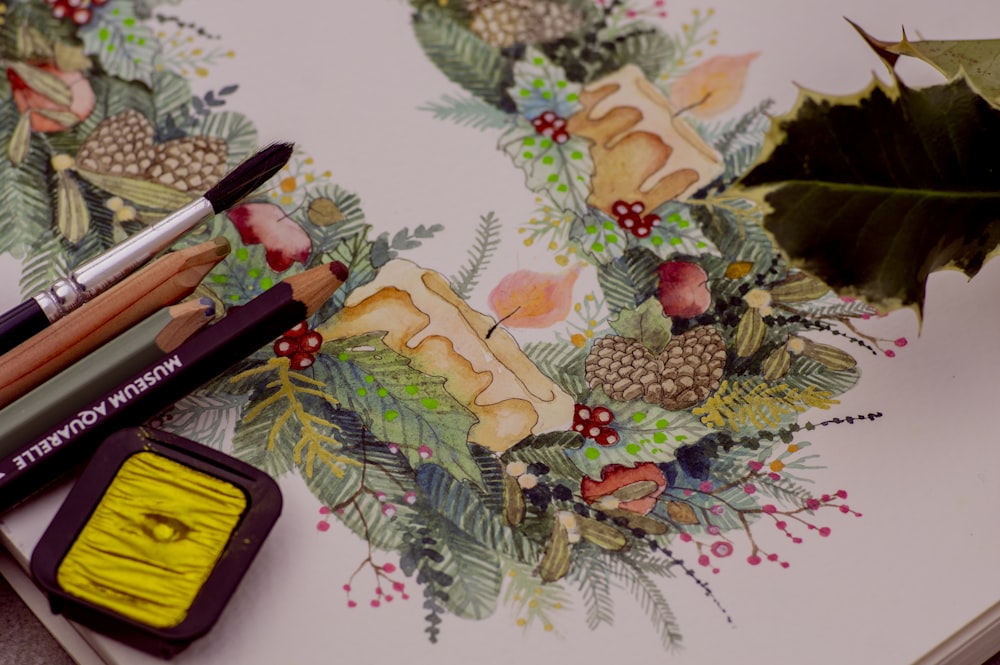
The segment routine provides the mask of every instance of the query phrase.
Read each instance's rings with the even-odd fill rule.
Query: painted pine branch
[[[467,299],[479,281],[481,274],[489,264],[500,244],[500,221],[492,211],[481,217],[472,248],[467,252],[468,258],[466,263],[459,271],[457,276],[450,281],[453,289],[460,298]]]

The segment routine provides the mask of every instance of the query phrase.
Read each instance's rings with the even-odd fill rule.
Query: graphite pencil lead
[[[266,147],[244,161],[235,168],[205,194],[204,198],[210,202],[214,211],[220,213],[236,204],[240,200],[254,191],[281,169],[289,160],[294,148],[293,143],[275,143]]]

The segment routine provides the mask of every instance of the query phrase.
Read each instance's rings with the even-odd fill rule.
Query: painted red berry
[[[554,142],[562,144],[569,140],[570,136],[566,128],[566,120],[560,117],[552,111],[546,111],[532,120],[532,124],[537,133],[553,140]]]
[[[301,352],[297,352],[291,357],[290,366],[293,370],[303,370],[313,365],[315,361],[315,357],[313,354]]]
[[[275,342],[273,347],[275,354],[279,357],[290,357],[298,351],[298,345],[292,340],[285,337],[281,337]]]
[[[591,418],[591,411],[585,404],[574,404],[574,424],[580,424],[588,422]]]
[[[607,427],[602,427],[599,432],[598,435],[594,437],[596,444],[603,446],[612,446],[616,444],[620,441],[620,437],[614,429]]]
[[[302,336],[309,331],[308,325],[304,320],[287,331],[283,336],[293,338]]]
[[[645,237],[650,235],[652,228],[660,223],[661,219],[658,215],[653,214],[641,215],[645,210],[645,206],[641,201],[629,202],[622,200],[617,200],[612,206],[612,212],[619,226],[627,230],[637,237]]]
[[[72,15],[72,22],[78,26],[83,26],[89,24],[93,15],[89,8],[81,8],[74,11]]]
[[[309,331],[301,336],[299,339],[299,348],[303,351],[313,353],[319,350],[322,345],[323,339],[322,335],[316,331]]]
[[[612,411],[606,407],[598,406],[593,409],[591,415],[591,421],[601,425],[606,425],[612,422],[614,418]]]

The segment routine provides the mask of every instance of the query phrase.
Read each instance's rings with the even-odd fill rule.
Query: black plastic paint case
[[[52,611],[131,646],[164,658],[170,658],[210,630],[217,620],[281,512],[282,498],[278,486],[270,476],[243,462],[188,439],[150,428],[129,428],[116,433],[103,442],[69,494],[34,550],[31,561],[31,572],[38,585],[47,593]],[[168,628],[156,628],[69,594],[57,582],[57,572],[65,556],[85,526],[124,462],[138,452],[151,452],[226,482],[240,489],[246,497],[246,507],[221,555],[191,604],[184,619],[178,625]]]

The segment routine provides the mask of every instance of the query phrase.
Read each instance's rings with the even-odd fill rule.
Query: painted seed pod
[[[783,280],[773,285],[769,288],[773,302],[787,304],[795,304],[808,302],[821,297],[831,290],[828,286],[818,279],[804,272],[797,272],[788,276]]]
[[[522,490],[518,482],[517,478],[506,472],[503,476],[503,511],[506,522],[513,527],[519,525],[523,521],[526,511],[526,506]]]
[[[753,355],[760,347],[764,339],[766,331],[766,325],[757,309],[748,308],[741,318],[736,331],[735,348],[736,356],[745,358]]]
[[[581,537],[595,545],[609,551],[617,551],[623,549],[628,543],[626,536],[620,531],[612,526],[590,518],[577,516],[577,522]]]
[[[700,523],[692,506],[686,503],[675,501],[671,501],[667,503],[667,511],[668,515],[673,522],[682,525],[694,525]]]
[[[802,353],[805,356],[835,371],[844,371],[852,369],[857,365],[856,359],[848,353],[836,347],[830,345],[814,342],[803,338],[805,343]]]
[[[791,363],[791,355],[785,345],[781,345],[770,353],[763,363],[761,368],[763,378],[768,381],[775,381],[784,377],[790,369]]]
[[[552,531],[546,546],[545,551],[538,567],[538,573],[543,582],[554,582],[565,576],[569,572],[570,558],[570,542],[568,529],[563,523],[564,519],[573,518],[574,522],[576,516],[571,513],[564,512],[559,514],[553,522]]]

